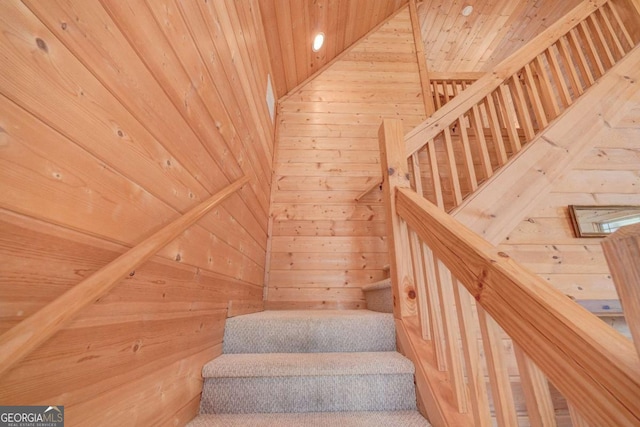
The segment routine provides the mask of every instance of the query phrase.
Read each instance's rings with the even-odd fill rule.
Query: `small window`
[[[614,232],[623,226],[640,223],[640,206],[617,206],[613,205],[607,206],[585,206],[569,205],[569,211],[576,237],[604,237]]]

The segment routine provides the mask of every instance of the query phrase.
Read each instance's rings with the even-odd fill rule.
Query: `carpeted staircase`
[[[392,315],[364,310],[324,311],[268,311],[227,319],[224,340],[224,354],[205,365],[203,371],[204,383],[199,416],[190,423],[189,427],[234,426],[374,426],[421,427],[430,425],[417,411],[412,363],[395,351],[395,330]]]

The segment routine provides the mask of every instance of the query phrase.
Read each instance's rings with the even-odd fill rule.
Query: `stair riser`
[[[415,388],[412,374],[398,374],[392,375],[324,376],[294,377],[228,378],[206,378],[203,390],[200,413],[259,413],[345,411],[379,411],[412,410],[416,408]]]
[[[227,321],[224,340],[224,353],[228,354],[249,353],[293,353],[360,352],[395,351],[395,330],[392,316],[373,317],[369,316],[362,319],[340,319],[336,320],[306,319],[292,321],[272,320],[268,319],[254,322],[244,320],[235,322],[233,318]]]
[[[393,312],[393,300],[391,288],[385,288],[383,289],[377,289],[364,292],[367,305],[367,309],[378,312],[391,313]]]

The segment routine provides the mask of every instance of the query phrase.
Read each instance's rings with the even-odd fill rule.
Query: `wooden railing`
[[[485,74],[472,72],[466,73],[435,73],[431,72],[429,76],[430,93],[433,94],[433,101],[436,111],[448,103],[455,97]]]
[[[69,323],[79,312],[106,294],[125,277],[142,264],[195,223],[213,208],[247,183],[249,178],[244,176],[209,198],[147,238],[111,262],[11,329],[0,336],[0,376],[7,371]]]
[[[438,206],[448,211],[456,207],[483,182],[532,140],[638,43],[638,31],[631,31],[618,8],[618,4],[608,0],[595,0],[584,2],[513,55],[498,65],[493,71],[466,88],[465,95],[448,100],[449,90],[442,90],[435,81],[434,93],[440,92],[444,97],[436,96],[436,102],[448,101],[429,118],[406,136],[407,156],[412,163],[414,188]],[[629,10],[636,11],[631,4]]]
[[[499,426],[518,426],[526,416],[531,426],[556,426],[556,413],[550,391],[549,382],[565,397],[573,425],[588,426],[640,426],[640,359],[632,342],[548,284],[545,280],[528,271],[410,188],[401,122],[394,120],[385,120],[380,130],[381,165],[385,178],[383,186],[386,210],[394,300],[394,306],[400,349],[416,363],[416,380],[421,406],[434,426],[457,425],[491,426],[494,416]],[[636,266],[635,272],[624,277],[635,280],[620,293],[625,307],[638,307],[640,271]],[[640,252],[640,237],[636,235],[623,240],[632,242],[616,249],[614,260],[627,258],[635,265]],[[516,410],[512,380],[519,377],[526,405],[526,412]],[[515,368],[506,362],[503,337],[512,340],[517,363]],[[634,335],[640,332],[640,325],[636,323]]]
[[[444,105],[451,101],[455,97],[472,84],[484,73],[479,73],[433,73],[429,81],[430,88],[430,92],[433,96],[433,104],[436,109],[440,109]],[[373,179],[369,184],[355,199],[356,203],[362,199],[372,191],[377,188],[381,188],[382,182],[382,178],[377,179]]]

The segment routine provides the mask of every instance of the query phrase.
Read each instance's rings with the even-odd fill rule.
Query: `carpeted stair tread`
[[[393,317],[389,314],[374,312],[367,310],[292,310],[290,311],[266,311],[227,319],[224,338],[224,353],[271,353],[358,352],[395,351],[395,329]]]
[[[430,423],[416,411],[372,411],[370,412],[328,412],[294,413],[222,414],[208,414],[198,416],[186,426],[191,427],[244,427],[248,426],[257,427],[329,427],[333,426],[348,427],[429,427]]]
[[[279,353],[257,354],[224,354],[206,364],[203,369],[203,378],[234,378],[267,377],[318,376],[330,375],[334,376],[343,375],[371,375],[414,374],[414,366],[408,359],[396,352],[354,352],[352,353]]]
[[[387,278],[373,283],[362,286],[362,288],[363,292],[367,292],[372,291],[389,288],[391,288],[391,278]]]

